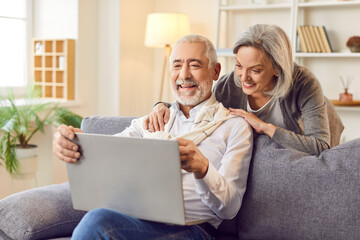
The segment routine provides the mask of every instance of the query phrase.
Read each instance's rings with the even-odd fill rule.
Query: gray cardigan
[[[315,155],[319,155],[322,151],[334,146],[338,145],[340,141],[340,137],[344,127],[332,104],[323,94],[320,84],[314,75],[307,69],[295,63],[293,75],[293,85],[288,95],[280,101],[281,110],[284,118],[286,129],[277,127],[274,135],[271,139],[283,147],[294,149]],[[247,104],[247,95],[243,93],[240,87],[236,86],[234,79],[238,77],[234,72],[232,72],[221,77],[214,88],[215,95],[217,100],[223,103],[224,107],[240,108],[246,110]],[[302,121],[304,129],[302,130],[298,121]]]

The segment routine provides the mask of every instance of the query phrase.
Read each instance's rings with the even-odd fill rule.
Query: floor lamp
[[[189,22],[187,15],[178,13],[152,13],[147,16],[147,20],[145,38],[145,46],[152,47],[157,47],[164,48],[164,54],[162,74],[161,78],[159,98],[158,100],[162,100],[164,86],[168,71],[169,65],[169,57],[172,49],[171,46],[179,39],[183,36],[189,34],[190,31]]]

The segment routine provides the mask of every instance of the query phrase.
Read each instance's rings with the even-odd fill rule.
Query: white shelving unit
[[[330,78],[333,84],[336,83],[337,88],[342,88],[338,79],[339,75],[352,74],[358,74],[359,87],[354,86],[354,90],[360,88],[360,72],[359,68],[360,60],[360,53],[351,53],[346,46],[346,42],[349,37],[353,35],[360,35],[360,27],[355,24],[348,25],[349,19],[354,19],[360,21],[360,0],[350,0],[346,1],[334,0],[328,1],[314,0],[310,1],[306,0],[268,0],[268,4],[261,5],[253,4],[251,0],[219,0],[218,4],[217,24],[215,44],[218,50],[218,56],[224,57],[223,62],[227,71],[231,71],[233,64],[233,58],[232,47],[240,33],[251,25],[259,23],[274,24],[278,25],[284,29],[288,34],[293,47],[293,52],[294,60],[298,63],[306,66],[318,77],[324,88],[324,92],[329,98],[333,99],[337,97],[341,90],[335,88],[327,92],[326,89]],[[298,25],[321,25],[325,26],[328,32],[333,51],[332,53],[309,53],[299,52],[296,29]],[[328,62],[331,65],[337,64],[333,69],[333,73],[325,66]],[[360,92],[355,94],[355,99],[360,99]],[[341,72],[341,66],[345,66],[343,72]],[[353,69],[352,73],[347,69]]]
[[[275,24],[281,27],[289,36],[293,49],[293,55],[295,62],[305,66],[311,70],[319,80],[323,89],[324,95],[331,99],[338,99],[339,94],[344,91],[338,76],[356,76],[348,91],[353,94],[354,100],[360,100],[360,53],[351,53],[346,46],[347,39],[355,35],[360,35],[360,0],[267,0],[267,4],[260,5],[252,3],[254,0],[218,0],[218,7],[215,45],[218,50],[219,59],[223,66],[224,72],[229,72],[234,69],[234,55],[232,52],[232,47],[240,34],[242,32],[251,25],[260,23],[269,24]],[[325,26],[328,34],[333,51],[332,53],[308,53],[300,52],[298,43],[296,30],[298,25],[306,25]],[[360,120],[360,107],[336,107],[337,110],[344,123],[350,123],[349,128],[345,125],[345,129],[353,128],[352,123]],[[360,131],[356,132],[349,132],[350,139],[360,136]]]

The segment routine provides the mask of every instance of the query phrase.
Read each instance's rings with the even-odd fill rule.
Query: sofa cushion
[[[318,157],[313,156],[293,150],[284,149],[266,136],[259,136],[255,141],[255,149],[250,169],[247,190],[238,217],[239,239],[348,239],[360,239],[360,139],[351,141],[325,151]]]
[[[51,185],[22,192],[15,194],[5,198],[0,201],[0,239],[14,239],[18,240],[27,239],[45,239],[66,236],[71,236],[73,230],[86,212],[73,209],[70,194],[70,189],[68,183]]]

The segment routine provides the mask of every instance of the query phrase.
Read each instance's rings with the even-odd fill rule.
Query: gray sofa
[[[318,157],[313,156],[293,150],[285,150],[265,136],[260,136],[255,139],[254,152],[249,174],[248,185],[241,209],[235,219],[224,221],[218,230],[218,239],[349,239],[360,239],[360,138],[325,151]],[[16,194],[0,200],[0,239],[47,239],[64,237],[68,238],[85,212],[72,209],[68,182],[34,189]],[[82,126],[83,131],[94,133],[112,134],[120,131],[129,124],[132,118],[126,117],[90,117],[84,119]]]

